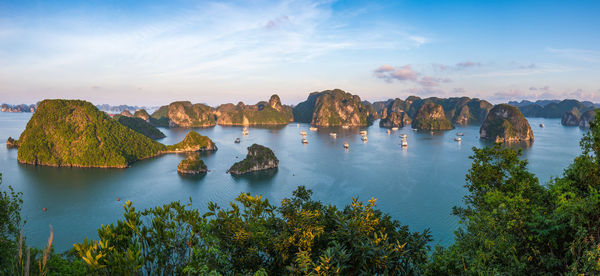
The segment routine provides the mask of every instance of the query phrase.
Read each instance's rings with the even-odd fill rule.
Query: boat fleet
[[[407,134],[401,133],[399,136],[401,140],[401,144],[402,148],[406,148],[408,145],[407,137],[408,138]],[[359,133],[362,142],[366,143],[368,140],[367,134],[368,134],[367,130],[361,130]],[[300,131],[301,141],[302,144],[308,144],[307,136],[307,132],[303,130]],[[462,141],[462,137],[465,134],[461,132],[457,132],[453,140],[460,143]],[[249,135],[248,127],[243,127],[242,132],[242,136],[246,136]],[[393,131],[396,131],[400,128],[394,127],[386,130],[388,135]],[[337,139],[337,133],[333,132],[328,133],[332,139]],[[345,149],[349,149],[349,143],[345,140],[343,146]],[[318,131],[318,127],[309,127],[309,131]],[[234,143],[239,144],[241,141],[239,137],[235,139]],[[347,129],[349,126],[342,126],[343,129]],[[543,127],[543,123],[539,126]],[[299,124],[296,125],[299,127]]]

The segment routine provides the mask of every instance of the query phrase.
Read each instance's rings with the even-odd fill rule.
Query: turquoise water
[[[17,164],[17,149],[7,149],[4,143],[9,136],[18,137],[31,115],[26,113],[0,113],[0,171],[3,175],[3,190],[8,184],[23,193],[24,204],[22,214],[27,221],[24,231],[29,243],[41,247],[47,241],[50,223],[54,227],[56,251],[63,251],[87,237],[97,238],[96,229],[102,224],[113,223],[122,216],[122,204],[130,199],[138,209],[145,208],[177,200],[187,202],[191,196],[195,207],[205,211],[208,202],[213,201],[225,206],[243,191],[262,195],[277,204],[301,184],[313,190],[315,199],[342,206],[350,203],[353,196],[365,201],[373,197],[378,198],[378,207],[415,231],[430,229],[437,243],[447,245],[453,241],[453,232],[458,226],[458,221],[451,213],[452,206],[460,204],[464,193],[465,175],[470,165],[471,148],[485,145],[478,138],[479,126],[471,126],[441,133],[416,133],[407,128],[389,134],[377,124],[363,129],[321,129],[317,132],[309,131],[306,124],[295,124],[274,128],[249,128],[250,135],[241,137],[241,127],[217,127],[195,130],[210,137],[220,150],[201,155],[210,172],[200,177],[182,177],[176,173],[177,164],[186,156],[172,154],[138,162],[127,169],[96,169],[39,167]],[[586,131],[575,127],[562,127],[559,119],[529,118],[536,140],[530,146],[520,145],[530,162],[530,168],[544,183],[552,176],[559,176],[572,159],[580,153],[579,140]],[[246,150],[253,142],[272,148],[281,162],[277,172],[264,173],[241,177],[233,177],[225,172],[233,163],[245,157]],[[158,141],[167,144],[179,142],[189,130],[181,129],[160,129],[168,136]],[[399,133],[407,133],[409,146],[403,150],[400,145]],[[358,131],[368,129],[368,143],[362,143]],[[299,134],[301,130],[307,131],[309,144],[303,145]],[[453,140],[456,132],[464,132],[463,142],[458,143]],[[330,138],[329,131],[338,132],[337,139]],[[349,151],[343,149],[343,141],[349,141]],[[240,144],[233,143],[236,137],[242,138]],[[538,127],[542,121],[546,128]]]

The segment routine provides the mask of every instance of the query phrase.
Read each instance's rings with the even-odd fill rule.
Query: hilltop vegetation
[[[136,117],[131,117],[116,115],[112,118],[121,124],[151,139],[160,139],[166,137],[162,132],[152,125],[146,121],[140,118]]]
[[[518,108],[507,104],[499,104],[492,109],[486,118],[480,129],[480,138],[497,142],[507,142],[530,141],[534,140],[533,132],[527,120],[519,110]]]
[[[189,131],[186,135],[184,139],[180,142],[176,144],[167,146],[166,149],[169,152],[185,152],[208,151],[213,151],[218,150],[216,146],[209,137],[200,134],[194,131]]]
[[[271,169],[279,167],[278,166],[279,161],[276,157],[272,150],[267,147],[256,144],[252,144],[248,149],[248,153],[245,159],[232,165],[232,167],[227,171],[232,174],[237,175],[245,174],[251,172]]]
[[[600,273],[600,119],[597,115],[592,122],[590,130],[581,141],[582,154],[574,159],[561,176],[543,185],[527,168],[528,164],[519,151],[497,144],[491,148],[473,149],[472,164],[466,176],[466,194],[461,205],[453,208],[452,213],[459,217],[461,225],[455,233],[454,243],[447,247],[437,246],[431,251],[429,231],[411,232],[409,228],[377,209],[375,198],[364,203],[355,199],[343,209],[311,199],[312,192],[301,186],[277,206],[262,197],[243,193],[226,208],[210,202],[204,215],[190,205],[176,202],[138,212],[131,202],[124,203],[123,218],[114,224],[100,226],[97,241],[84,240],[67,253],[56,254],[48,247],[44,254],[31,254],[32,264],[45,257],[44,266],[30,266],[30,273],[73,275],[133,275],[137,274],[164,275],[198,274],[317,275],[596,275]],[[0,274],[23,275],[26,257],[18,252],[43,252],[26,246],[25,240],[18,237],[23,225],[19,214],[21,205],[20,194],[0,190],[0,210],[8,210],[0,214]]]
[[[176,127],[188,128],[201,127],[208,127],[215,126],[216,122],[213,108],[203,104],[193,104],[187,101],[169,103],[168,110],[169,127]]]
[[[370,108],[362,104],[360,97],[343,91],[338,89],[316,92],[311,93],[305,102],[300,103],[295,107],[293,112],[294,116],[294,120],[298,122],[309,123],[313,125],[326,127],[337,126],[366,126],[372,123],[373,115],[369,113]]]
[[[37,111],[31,118],[19,139],[18,158],[19,162],[28,164],[54,166],[93,167],[126,167],[134,161],[154,156],[160,151],[165,150],[165,146],[120,124],[88,102],[76,100],[44,100],[39,105]]]
[[[282,105],[278,95],[272,95],[268,102],[260,102],[255,105],[245,105],[241,102],[236,105],[231,104],[224,104],[219,106],[216,110],[217,124],[222,125],[278,125],[287,124],[293,121],[292,107]]]
[[[433,131],[442,130],[447,130],[454,129],[454,127],[450,121],[446,117],[442,106],[431,102],[425,102],[418,110],[412,123],[412,127],[419,130],[429,130]]]

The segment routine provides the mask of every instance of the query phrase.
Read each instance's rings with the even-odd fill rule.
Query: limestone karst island
[[[251,1],[25,1],[0,0],[0,272],[5,275],[526,275],[600,275],[600,68],[600,1],[440,1],[255,0]]]

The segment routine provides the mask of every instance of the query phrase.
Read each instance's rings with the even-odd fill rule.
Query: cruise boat
[[[542,122],[539,126],[542,128],[546,127],[545,126]]]
[[[303,144],[308,144],[308,140],[305,138],[304,138],[301,140]]]
[[[359,134],[363,135],[367,135],[367,131],[365,130],[363,130],[359,132],[361,133]]]
[[[337,134],[332,132],[333,133],[328,134],[332,137],[335,138],[337,138]]]
[[[464,136],[464,134],[465,133],[460,132],[456,133],[456,136]]]
[[[362,136],[361,139],[362,141],[367,142],[368,140],[367,136]]]
[[[405,137],[403,140],[402,138],[401,146],[403,147],[407,147],[408,145],[407,140]]]
[[[454,140],[458,142],[461,142],[462,140],[462,138],[460,137],[455,137]]]
[[[344,148],[347,149],[349,148],[349,146],[348,142],[344,142]]]
[[[350,127],[347,125],[343,125],[342,127],[343,129],[347,129]]]
[[[309,130],[312,131],[318,131],[318,128],[316,127],[310,127]]]
[[[300,131],[300,135],[302,136],[306,136],[307,135],[306,131]]]
[[[234,142],[236,143],[240,143],[240,138],[236,138]]]
[[[392,131],[396,131],[400,128],[397,127],[392,127]]]

